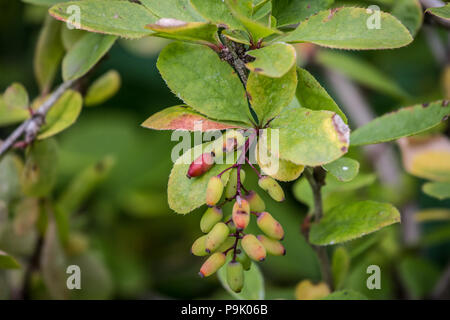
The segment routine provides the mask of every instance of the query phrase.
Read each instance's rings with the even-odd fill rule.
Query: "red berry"
[[[213,166],[214,162],[214,153],[210,152],[201,155],[196,159],[192,162],[188,170],[187,176],[188,178],[197,177],[202,175],[208,171]]]

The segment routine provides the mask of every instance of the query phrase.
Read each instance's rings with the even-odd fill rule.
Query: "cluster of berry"
[[[251,260],[258,261],[264,261],[267,254],[276,255],[285,255],[285,247],[280,242],[284,237],[284,230],[278,221],[269,213],[265,211],[266,207],[264,202],[254,190],[247,191],[243,185],[245,178],[245,172],[242,168],[243,163],[238,161],[217,176],[211,177],[208,183],[206,193],[206,203],[209,207],[202,216],[200,223],[201,230],[204,234],[193,243],[191,253],[197,256],[203,256],[210,255],[201,268],[199,274],[202,278],[213,274],[229,261],[227,265],[227,281],[230,288],[236,292],[240,292],[244,284],[244,271],[251,268]],[[193,178],[203,175],[213,166],[216,153],[210,152],[201,155],[189,166],[188,177]],[[281,186],[271,177],[262,175],[249,163],[252,168],[257,172],[259,179],[258,184],[264,190],[276,201],[283,201],[285,197]],[[241,144],[237,140],[224,142],[223,151],[241,150],[241,159],[249,159],[245,156],[249,149],[251,137]],[[264,233],[256,236],[245,231],[250,221],[251,215],[256,216],[259,229]],[[222,206],[229,201],[234,201],[231,216],[224,217]],[[223,173],[231,169],[226,185],[223,179]]]

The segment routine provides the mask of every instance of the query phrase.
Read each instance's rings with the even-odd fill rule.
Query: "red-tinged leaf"
[[[153,115],[144,122],[142,126],[150,129],[161,130],[177,130],[198,131],[221,130],[236,128],[245,128],[245,124],[219,122],[208,118],[194,111],[190,108],[186,106],[174,106],[165,109]]]

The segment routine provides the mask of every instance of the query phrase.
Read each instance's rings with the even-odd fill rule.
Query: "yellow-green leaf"
[[[214,149],[216,145],[221,145],[222,140],[218,138],[214,143],[210,143],[198,145],[184,153],[175,163],[169,176],[168,189],[168,200],[170,208],[176,212],[182,214],[186,214],[206,203],[205,193],[210,178],[218,174],[222,171],[230,166],[230,164],[216,164],[207,172],[201,176],[189,179],[187,176],[188,169],[190,165],[197,157],[206,152],[210,152]],[[224,184],[228,181],[229,171],[228,171],[222,175],[222,180]]]
[[[414,37],[422,25],[423,19],[423,14],[422,7],[419,0],[396,0],[393,7],[391,12],[393,16],[397,17],[408,29]]]
[[[206,1],[202,0],[190,0],[192,6],[207,20],[219,25],[225,25],[231,29],[242,29],[244,28],[240,22],[234,17],[226,4],[221,0],[210,0]]]
[[[5,126],[19,122],[23,121],[24,120],[28,117],[30,116],[29,112],[27,109],[19,108],[11,108],[6,105],[3,95],[0,95],[0,126]]]
[[[119,89],[121,85],[121,78],[119,73],[115,70],[110,70],[99,78],[95,80],[88,90],[85,97],[85,106],[93,106],[101,104],[108,100],[116,94]]]
[[[402,47],[408,45],[413,39],[408,30],[396,18],[389,14],[384,12],[380,12],[380,28],[369,24],[371,16],[378,13],[368,13],[365,8],[342,7],[320,12],[302,23],[293,31],[281,40],[288,42],[310,42],[322,46],[333,48],[362,50],[369,49],[385,49]]]
[[[251,105],[258,117],[259,122],[263,127],[269,121],[279,115],[283,108],[287,106],[292,100],[294,98],[297,86],[297,74],[294,66],[290,71],[280,78],[273,78],[262,75],[255,72],[251,72],[247,82],[247,90]]]
[[[351,142],[352,146],[380,143],[395,140],[404,137],[413,135],[427,130],[441,123],[450,113],[450,105],[445,101],[438,101],[421,105],[416,105],[399,109],[399,110],[389,113],[377,118],[354,131],[351,136]]]
[[[343,157],[334,161],[323,166],[326,171],[330,173],[334,176],[339,180],[345,182],[351,181],[354,177],[355,178],[359,171],[359,162],[353,159],[347,157]]]
[[[271,122],[270,127],[273,129],[278,129],[279,137],[279,157],[292,162],[296,164],[312,166],[324,165],[337,159],[347,152],[349,144],[349,129],[340,116],[335,113],[328,111],[314,111],[309,109],[298,107],[286,107],[280,115]]]
[[[74,80],[79,78],[86,74],[89,70],[97,64],[100,60],[110,49],[117,39],[117,36],[103,35],[92,33],[88,33],[81,38],[70,50],[63,59],[62,68],[63,79],[66,81],[69,80]]]
[[[61,41],[61,23],[53,19],[49,16],[47,16],[44,24],[40,32],[34,56],[34,73],[41,91],[41,93],[47,93],[50,89],[57,71],[58,71],[61,60],[64,54],[64,48]]]
[[[152,36],[156,36],[171,39],[199,43],[218,43],[217,32],[218,28],[215,24],[200,22],[187,22],[174,19],[169,19],[165,18],[157,21],[156,23],[148,25],[145,27],[155,32]]]
[[[282,32],[269,26],[263,24],[252,19],[253,8],[250,1],[234,0],[225,0],[225,2],[228,6],[233,15],[245,28],[251,36],[252,43],[256,44],[259,40],[264,38],[273,34],[281,34]],[[250,7],[246,5],[242,5],[241,3],[250,4]]]
[[[223,130],[233,128],[245,128],[245,124],[220,122],[210,119],[195,111],[187,106],[174,106],[165,109],[153,115],[141,124],[142,126],[150,129],[161,130],[177,130],[198,131]]]
[[[434,7],[427,9],[426,13],[427,12],[438,17],[442,18],[446,20],[450,20],[450,4],[446,4],[445,6],[439,7]]]
[[[22,172],[21,179],[22,190],[26,195],[36,197],[42,197],[48,195],[51,191],[56,181],[58,168],[57,166],[58,162],[57,147],[55,140],[51,139],[47,139],[33,143],[26,152],[26,159],[24,169]]]
[[[350,256],[347,250],[342,246],[336,248],[333,253],[331,265],[332,272],[334,284],[334,288],[337,289],[341,288],[345,280],[349,270],[350,264]]]
[[[246,67],[251,71],[268,77],[279,78],[286,74],[290,70],[291,70],[296,61],[296,52],[294,47],[285,43],[276,43],[260,49],[248,51],[247,54],[255,58],[255,61],[247,63]]]
[[[57,134],[72,125],[77,119],[81,111],[82,105],[82,99],[81,94],[73,90],[69,90],[64,93],[52,107],[46,116],[46,120],[45,124],[41,128],[38,138],[39,140],[45,139]]]
[[[304,165],[298,165],[290,161],[273,157],[269,150],[263,146],[266,142],[265,135],[261,135],[256,148],[255,149],[255,158],[259,166],[263,173],[272,177],[277,180],[282,181],[292,181],[297,179],[301,175],[304,170]],[[259,151],[261,146],[262,150],[263,151]]]
[[[440,200],[442,200],[450,198],[450,182],[430,182],[425,184],[424,184],[422,188],[424,192],[425,193],[430,196],[437,198]]]
[[[6,105],[6,107],[12,109],[14,108],[25,109],[28,107],[29,101],[28,93],[27,92],[23,85],[19,83],[14,83],[8,87],[5,91],[3,95],[3,100]]]
[[[376,231],[382,228],[395,223],[400,222],[400,214],[397,209],[390,204],[371,201],[362,201],[349,204],[345,204],[335,207],[325,214],[325,215],[318,224],[313,224],[310,231],[309,239],[312,244],[319,245],[331,245],[344,242],[358,238]]]
[[[188,22],[202,22],[206,20],[191,6],[190,0],[166,0],[162,1],[158,0],[141,0],[141,3],[151,11],[155,15],[161,18],[172,18]]]
[[[332,98],[327,92],[313,76],[306,70],[302,68],[298,67],[297,70],[298,78],[298,82],[296,94],[298,101],[302,107],[307,108],[313,110],[326,110],[334,112],[338,114],[342,118],[345,123],[347,123],[347,118],[346,116]]]
[[[3,269],[18,269],[20,268],[20,264],[10,255],[9,255],[5,252],[0,250],[0,270]]]
[[[251,125],[251,115],[248,106],[246,93],[242,84],[233,68],[226,62],[221,60],[217,54],[211,49],[205,46],[176,42],[174,42],[165,47],[158,58],[157,66],[162,76],[171,90],[188,105],[197,111],[211,119],[244,122]]]
[[[333,0],[272,0],[272,14],[276,17],[277,21],[277,26],[280,27],[290,25],[294,25],[306,19],[312,15],[320,11],[328,8],[335,1]]]
[[[50,8],[49,12],[55,18],[66,22],[72,18],[73,13],[68,7],[77,6],[80,10],[80,29],[92,32],[114,35],[126,38],[139,38],[150,35],[152,31],[145,29],[145,25],[156,22],[158,18],[143,6],[132,2],[119,0],[110,0],[106,1],[100,0],[84,0],[80,1],[74,1],[61,3],[57,4]]]

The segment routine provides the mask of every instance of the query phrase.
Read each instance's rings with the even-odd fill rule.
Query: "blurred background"
[[[158,53],[168,41],[155,38],[146,38],[141,40],[119,40],[91,76],[95,78],[114,68],[121,75],[121,88],[113,98],[96,107],[85,107],[76,123],[56,138],[58,146],[57,180],[52,197],[57,200],[64,196],[72,182],[89,167],[104,165],[104,177],[89,192],[70,217],[69,243],[65,259],[83,269],[84,289],[71,293],[70,298],[105,299],[214,299],[231,298],[215,277],[200,279],[197,274],[203,260],[190,254],[191,243],[200,235],[199,224],[202,208],[187,215],[177,215],[168,208],[166,191],[168,176],[172,167],[171,150],[174,145],[170,133],[151,131],[139,125],[155,112],[180,102],[166,87],[155,66]],[[350,270],[342,288],[357,290],[371,299],[397,299],[448,298],[448,279],[450,255],[450,201],[435,199],[424,194],[420,188],[426,181],[409,174],[402,165],[402,154],[397,144],[366,149],[350,149],[349,155],[361,162],[360,174],[352,185],[344,185],[330,191],[325,201],[335,203],[357,199],[392,201],[402,213],[403,224],[389,227],[345,245],[350,257]],[[408,47],[395,50],[360,52],[339,52],[298,44],[298,62],[315,76],[348,115],[351,127],[357,128],[372,118],[403,106],[449,98],[449,50],[448,33],[444,28],[428,23],[425,17],[425,24]],[[284,184],[288,200],[280,204],[265,199],[269,211],[285,226],[287,256],[271,257],[261,264],[267,299],[296,299],[295,287],[302,280],[320,281],[320,272],[314,251],[308,246],[300,232],[300,226],[308,210],[301,200],[302,185],[301,181]],[[33,72],[33,57],[39,33],[46,15],[46,8],[25,4],[17,0],[0,0],[0,92],[4,91],[12,82],[20,82],[26,87],[32,99],[40,95]],[[25,266],[40,238],[33,225],[39,222],[36,213],[42,206],[18,196],[6,210],[0,210],[0,249],[13,255]],[[29,298],[58,297],[58,281],[65,281],[66,275],[57,273],[58,248],[49,249],[48,271],[42,272],[31,269]],[[20,298],[21,282],[27,268],[0,272],[0,299]],[[370,290],[366,288],[367,265],[380,265],[382,272],[381,290]],[[449,137],[448,121],[423,136],[437,133]],[[15,125],[0,127],[0,137],[4,138],[14,129]],[[249,174],[249,187],[256,186],[256,178]],[[59,74],[55,83],[62,82]],[[5,174],[0,176],[0,187]]]

